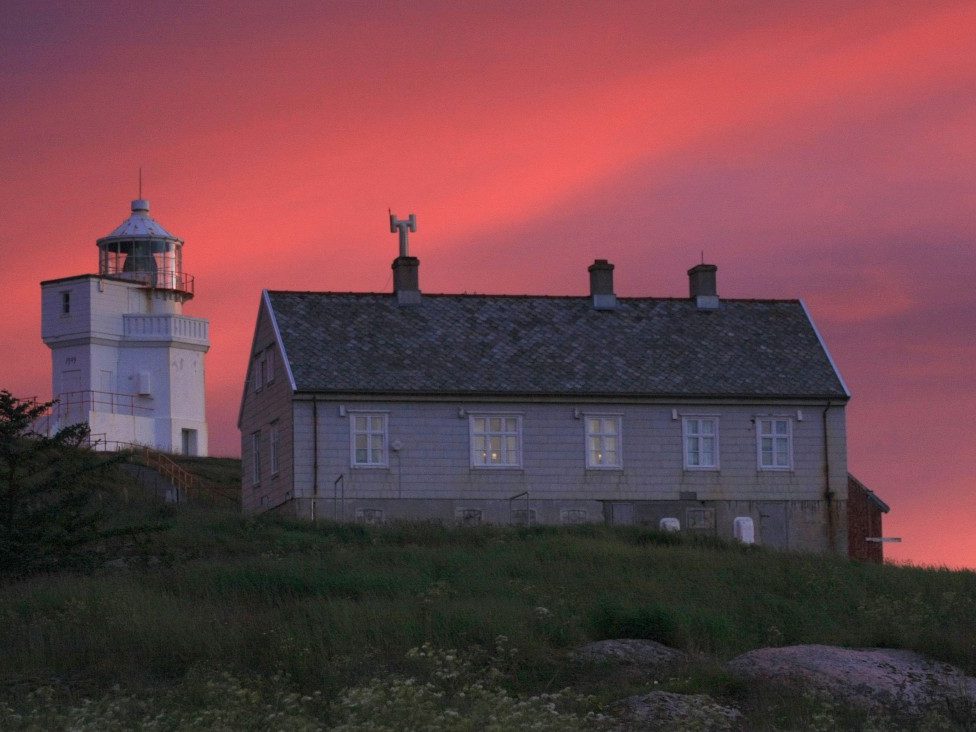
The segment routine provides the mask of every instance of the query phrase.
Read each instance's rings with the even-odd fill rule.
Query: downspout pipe
[[[830,464],[828,440],[828,422],[827,418],[829,410],[833,406],[829,398],[822,414],[824,481],[824,495],[826,515],[826,526],[828,547],[831,552],[836,552],[835,522],[833,498],[830,483]]]
[[[313,457],[313,471],[311,513],[311,519],[314,524],[315,519],[316,503],[318,495],[318,446],[317,425],[318,421],[317,416],[317,399],[313,394],[312,401],[312,425],[313,447],[312,451]]]

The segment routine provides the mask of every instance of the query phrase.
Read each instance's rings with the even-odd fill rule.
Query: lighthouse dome
[[[182,301],[193,296],[193,278],[183,271],[182,254],[183,240],[170,233],[149,215],[149,201],[140,198],[131,202],[131,215],[107,235],[97,240],[99,251],[99,271],[101,275],[119,277],[141,283],[151,289],[170,291]]]
[[[149,215],[149,201],[145,199],[136,199],[131,202],[131,215],[110,233],[98,240],[99,244],[107,241],[121,239],[127,240],[145,238],[158,238],[181,242],[182,240],[170,233]]]

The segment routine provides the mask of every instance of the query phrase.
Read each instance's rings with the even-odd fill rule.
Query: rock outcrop
[[[970,712],[976,708],[976,678],[970,677],[957,667],[931,660],[912,651],[885,649],[851,649],[819,645],[800,645],[787,647],[757,649],[741,655],[729,662],[729,667],[735,675],[745,679],[761,679],[819,693],[855,707],[888,714],[913,716],[930,711]]]
[[[735,708],[721,705],[708,695],[702,694],[687,695],[662,691],[654,691],[649,693],[629,697],[616,702],[608,710],[629,729],[660,730],[686,729],[729,730],[738,729],[743,720],[743,715]]]
[[[577,649],[575,656],[577,661],[592,664],[607,664],[642,672],[652,676],[657,672],[668,669],[688,658],[687,654],[651,640],[635,639],[613,639],[589,643]]]

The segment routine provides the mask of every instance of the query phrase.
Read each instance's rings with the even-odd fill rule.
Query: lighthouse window
[[[61,292],[61,314],[70,314],[70,292]]]

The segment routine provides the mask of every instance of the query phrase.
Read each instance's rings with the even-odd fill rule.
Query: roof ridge
[[[592,297],[586,294],[576,295],[528,294],[500,293],[428,293],[424,292],[422,298],[482,298],[505,299],[539,299],[562,300],[588,300]],[[269,295],[307,295],[330,296],[381,297],[393,298],[395,294],[388,292],[326,291],[294,290],[280,290],[268,289]],[[722,297],[720,302],[791,303],[800,303],[800,298],[732,298]],[[691,298],[675,296],[617,296],[618,301],[667,301],[692,302]]]

